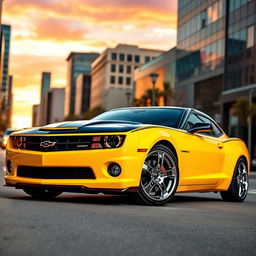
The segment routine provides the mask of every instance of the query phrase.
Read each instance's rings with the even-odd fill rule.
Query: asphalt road
[[[0,256],[11,255],[27,256],[34,255],[105,255],[191,255],[256,255],[256,174],[251,175],[250,191],[244,203],[231,203],[223,202],[218,194],[211,193],[199,194],[189,194],[177,195],[173,201],[162,207],[150,207],[129,204],[125,197],[113,196],[102,196],[65,193],[53,201],[44,201],[34,200],[21,191],[11,188],[3,187],[4,181],[4,173],[2,169],[4,161],[4,151],[0,150]]]

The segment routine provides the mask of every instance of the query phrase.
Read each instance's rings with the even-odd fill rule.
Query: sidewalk
[[[255,171],[251,171],[250,174],[250,179],[256,179],[256,172]]]

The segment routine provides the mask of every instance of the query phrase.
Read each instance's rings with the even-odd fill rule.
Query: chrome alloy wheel
[[[144,192],[147,196],[153,200],[160,201],[167,199],[172,193],[176,186],[177,180],[177,168],[174,160],[171,155],[166,152],[162,150],[158,149],[150,152],[145,161],[143,167],[142,171],[141,186]]]
[[[238,166],[237,179],[236,177],[238,191],[238,195],[240,198],[244,198],[247,194],[248,188],[248,182],[247,169],[245,163],[242,161],[241,161]]]

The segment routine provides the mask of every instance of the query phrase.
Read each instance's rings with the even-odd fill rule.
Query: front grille
[[[49,137],[43,136],[26,136],[26,141],[24,144],[24,149],[35,151],[47,152],[62,151],[80,150],[84,150],[91,149],[92,140],[93,136],[47,136]],[[54,145],[50,145],[51,142]],[[41,145],[43,144],[44,146]]]
[[[18,166],[17,175],[17,176],[22,177],[32,178],[47,179],[95,179],[95,176],[91,168],[87,167],[44,167],[24,166]]]

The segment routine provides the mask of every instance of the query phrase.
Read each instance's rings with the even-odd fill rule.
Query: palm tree
[[[143,96],[149,100],[147,101],[151,101],[150,102],[151,107],[153,104],[152,99],[153,91],[152,89],[148,89],[145,94],[146,95],[141,96],[143,97]],[[155,105],[158,106],[159,106],[159,101],[161,96],[162,96],[160,91],[157,87],[155,90],[155,102],[156,100]]]
[[[231,112],[233,115],[238,117],[238,122],[239,120],[240,125],[245,127],[247,124],[248,117],[252,116],[251,117],[253,118],[256,117],[256,104],[254,103],[250,104],[252,105],[250,107],[249,101],[247,97],[239,97],[235,103],[232,106]]]
[[[162,97],[163,95],[164,105],[171,105],[173,102],[173,98],[174,100],[176,96],[172,88],[171,87],[169,82],[164,82],[163,85],[164,90],[163,91],[161,94]]]

